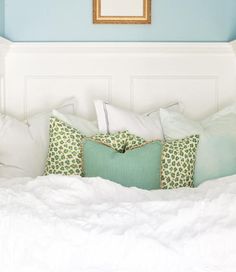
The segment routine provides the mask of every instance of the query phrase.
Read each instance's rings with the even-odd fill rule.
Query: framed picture
[[[151,0],[93,0],[93,20],[94,24],[151,24]]]

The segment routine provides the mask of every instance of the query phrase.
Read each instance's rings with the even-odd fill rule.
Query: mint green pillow
[[[83,169],[86,177],[96,177],[98,176],[118,183],[127,187],[136,187],[149,190],[154,189],[160,189],[160,174],[161,156],[162,146],[161,142],[157,141],[145,144],[143,146],[127,151],[124,153],[120,153],[113,149],[97,142],[92,140],[84,140],[83,149]]]
[[[55,117],[50,117],[49,142],[49,146],[48,155],[45,168],[44,174],[47,175],[51,174],[72,175],[83,175],[82,170],[82,141],[86,136],[80,133],[80,131],[72,127],[66,123],[59,119]],[[97,134],[91,137],[90,138],[109,146],[120,152],[123,152],[125,148],[129,134],[126,130],[123,132],[119,132],[112,134]]]
[[[164,134],[166,139],[178,139],[195,134],[200,135],[200,139],[196,159],[196,164],[194,178],[194,186],[196,187],[208,180],[236,174],[236,104],[229,106],[201,121],[191,120],[184,115],[176,112],[163,109],[160,110],[160,115]]]

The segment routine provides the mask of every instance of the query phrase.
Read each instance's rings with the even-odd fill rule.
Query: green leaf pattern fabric
[[[125,148],[125,151],[131,150],[142,146],[147,143],[147,141],[140,137],[132,134],[128,134],[127,141]]]
[[[86,137],[83,135],[76,129],[55,117],[50,117],[50,128],[49,132],[50,136],[49,145],[48,157],[46,163],[44,175],[52,174],[71,175],[83,175],[82,170],[82,142]],[[124,152],[125,147],[129,133],[127,131],[110,134],[98,134],[91,137],[90,138],[106,145],[120,152]]]
[[[164,142],[162,153],[161,170],[161,189],[173,189],[183,187],[193,187],[194,170],[195,168],[196,153],[199,140],[199,136],[195,135],[183,139]]]

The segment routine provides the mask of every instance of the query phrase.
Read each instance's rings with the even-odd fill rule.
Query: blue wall
[[[4,0],[0,0],[0,35],[1,37],[4,33]]]
[[[92,0],[5,0],[5,33],[6,37],[14,41],[228,41],[236,38],[236,0],[152,0],[152,25],[92,25]]]

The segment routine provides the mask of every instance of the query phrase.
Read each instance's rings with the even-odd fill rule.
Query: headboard
[[[185,113],[191,117],[198,119],[236,100],[236,81],[235,42],[231,43],[13,43],[0,38],[0,48],[1,110],[20,118],[24,118],[40,111],[53,108],[65,98],[74,97],[78,99],[77,112],[86,118],[93,119],[95,115],[93,100],[99,98],[120,106],[140,112],[148,111],[172,102],[179,101],[184,105]]]

